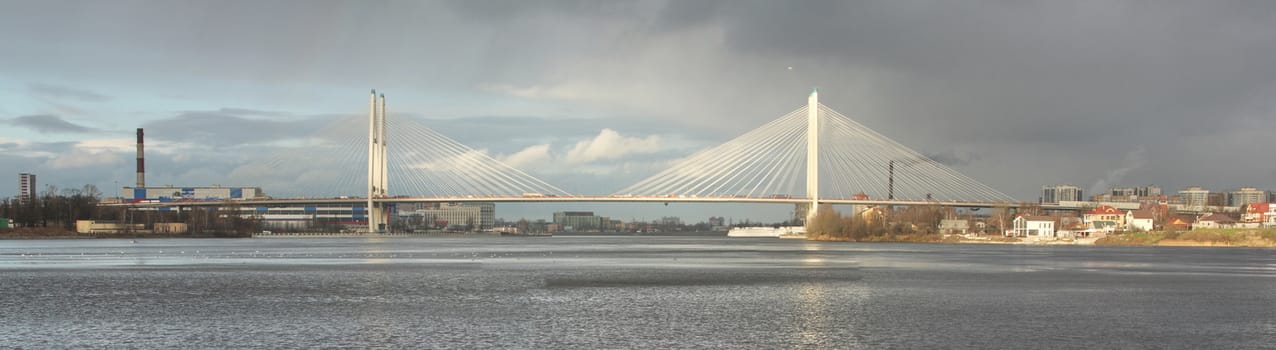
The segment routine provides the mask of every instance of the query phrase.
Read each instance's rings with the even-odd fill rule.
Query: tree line
[[[928,235],[937,234],[939,224],[949,209],[926,206],[915,206],[899,208],[870,208],[861,212],[843,216],[829,206],[821,206],[814,217],[806,225],[807,238],[845,240],[874,240],[897,235]]]
[[[229,201],[223,206],[191,207],[181,211],[131,210],[124,207],[100,206],[103,194],[92,184],[77,188],[60,189],[47,185],[46,190],[33,198],[21,198],[13,197],[0,199],[0,218],[12,219],[15,226],[31,228],[60,229],[75,232],[77,220],[90,220],[140,225],[145,228],[153,228],[156,223],[186,223],[187,235],[210,236],[246,236],[261,230],[262,224],[260,219],[252,216],[246,217],[238,204]]]
[[[56,186],[47,186],[44,192],[31,198],[22,198],[16,197],[0,199],[0,217],[12,219],[15,225],[25,227],[60,227],[68,229],[74,229],[76,220],[86,220],[95,219],[100,217],[98,206],[101,199],[101,192],[92,184],[77,188],[70,188],[59,191]]]

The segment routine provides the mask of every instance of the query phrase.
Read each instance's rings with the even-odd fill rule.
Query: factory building
[[[265,197],[264,193],[259,187],[223,187],[219,186],[205,187],[184,187],[167,186],[163,187],[123,187],[121,193],[125,194],[125,199],[136,202],[145,201],[167,201],[190,200],[234,200],[260,198]]]
[[[294,230],[309,230],[320,229],[326,231],[334,231],[367,225],[367,212],[364,204],[315,203],[278,206],[259,206],[240,209],[241,217],[252,218],[261,220],[262,226],[270,229],[287,231]]]

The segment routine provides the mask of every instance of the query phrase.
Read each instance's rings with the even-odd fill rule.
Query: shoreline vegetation
[[[1095,245],[1122,246],[1190,246],[1213,247],[1262,247],[1267,248],[1276,247],[1276,229],[1246,229],[1223,228],[1219,229],[1199,229],[1188,231],[1167,231],[1133,232],[1112,235],[1096,240]]]
[[[912,243],[1058,245],[1137,246],[1188,247],[1247,247],[1276,248],[1276,229],[1200,229],[1188,231],[1162,231],[1114,233],[1104,237],[1071,239],[1039,239],[990,235],[975,235],[941,234],[936,232],[894,233],[883,231],[879,234],[856,237],[824,232],[809,232],[804,239],[812,241],[878,243]],[[249,238],[253,235],[212,235],[138,233],[80,234],[73,231],[54,227],[0,229],[0,239],[52,239],[171,238]]]
[[[879,214],[842,216],[837,212],[823,207],[806,227],[806,239],[813,241],[847,242],[916,243],[986,244],[1063,245],[1134,246],[1207,247],[1256,247],[1271,248],[1276,247],[1276,228],[1256,229],[1242,229],[1228,228],[1181,231],[1118,232],[1099,237],[1063,239],[1028,237],[1008,237],[997,235],[975,235],[941,234],[936,228],[942,216],[938,211],[925,211],[909,213],[898,221],[888,224],[886,218]]]

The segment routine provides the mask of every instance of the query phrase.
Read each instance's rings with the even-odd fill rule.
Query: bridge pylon
[[[384,229],[386,224],[386,213],[383,203],[376,202],[375,198],[383,198],[387,196],[387,184],[388,180],[386,156],[385,103],[385,94],[378,95],[374,88],[371,92],[369,107],[368,167],[367,172],[367,206],[368,232],[373,233]]]
[[[799,199],[794,219],[813,218],[822,203],[844,203],[848,200],[925,203],[958,203],[1013,202],[1012,198],[879,133],[820,103],[817,89],[808,95],[808,104],[717,146],[706,149],[674,162],[670,167],[614,193],[621,196],[657,196],[673,198],[727,198]]]
[[[818,90],[814,89],[808,98],[807,119],[807,133],[806,137],[807,145],[807,152],[806,189],[806,193],[810,201],[809,206],[806,211],[806,219],[808,223],[817,213],[819,205],[819,113]]]

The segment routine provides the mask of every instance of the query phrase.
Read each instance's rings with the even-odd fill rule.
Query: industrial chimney
[[[143,128],[137,128],[136,134],[137,138],[137,155],[136,168],[137,176],[136,183],[136,188],[145,188],[145,176],[144,153],[144,139]]]

